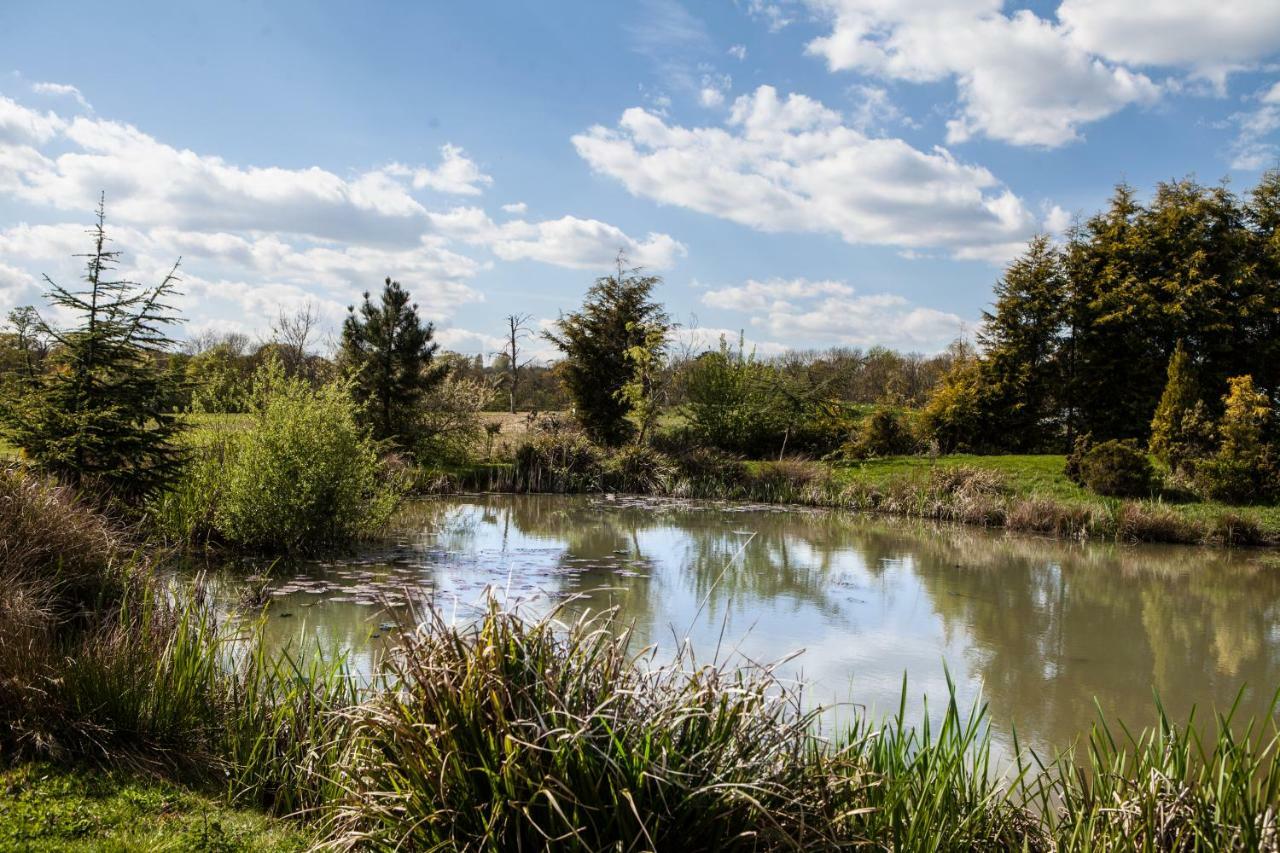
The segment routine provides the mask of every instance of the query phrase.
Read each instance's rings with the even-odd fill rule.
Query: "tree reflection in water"
[[[776,507],[743,508],[680,502],[535,495],[493,495],[419,501],[403,512],[391,540],[345,561],[302,565],[299,570],[342,586],[351,582],[332,573],[353,565],[387,588],[413,584],[441,604],[476,602],[488,584],[539,612],[573,595],[570,612],[618,607],[619,622],[634,627],[637,641],[668,649],[687,638],[705,660],[719,648],[765,662],[806,649],[787,669],[805,677],[812,701],[859,701],[881,711],[896,709],[903,672],[912,698],[944,691],[943,662],[953,672],[962,702],[985,697],[998,739],[1016,727],[1022,741],[1041,749],[1068,744],[1093,721],[1095,697],[1108,714],[1142,726],[1152,721],[1154,689],[1176,718],[1196,703],[1205,710],[1228,705],[1244,682],[1246,713],[1264,712],[1280,677],[1280,573],[1270,552],[1230,552],[1190,548],[1068,543],[962,528]],[[367,649],[381,615],[368,606],[328,602],[322,594],[305,618],[331,646]],[[280,596],[272,609],[301,608],[294,596]],[[281,619],[271,625],[282,637],[298,633]]]

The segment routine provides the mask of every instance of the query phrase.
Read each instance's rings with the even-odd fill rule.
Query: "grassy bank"
[[[518,454],[515,462],[422,470],[417,483],[424,491],[474,490],[575,492],[614,491],[681,497],[801,504],[981,525],[1062,538],[1232,546],[1280,544],[1280,506],[1238,506],[1202,501],[1171,493],[1158,494],[1144,501],[1101,497],[1067,480],[1063,455],[955,455],[936,458],[902,456],[848,464],[831,464],[805,460],[743,461],[701,450],[670,454],[634,448],[608,454],[568,439],[558,443],[544,442],[537,452]]]
[[[200,793],[167,781],[118,770],[71,768],[45,763],[28,763],[0,769],[0,850],[9,851],[202,851],[225,853],[307,850],[318,840],[303,824],[270,818],[259,811],[227,807],[224,798]]]

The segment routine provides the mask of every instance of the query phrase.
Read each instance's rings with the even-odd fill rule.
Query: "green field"
[[[294,824],[269,818],[257,812],[226,808],[219,800],[169,783],[118,772],[83,769],[69,770],[45,764],[26,764],[0,771],[0,851],[264,851],[308,850],[315,841]]]

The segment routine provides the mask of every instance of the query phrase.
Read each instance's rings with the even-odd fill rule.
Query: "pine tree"
[[[1211,452],[1212,430],[1194,373],[1192,361],[1180,340],[1168,363],[1166,384],[1151,424],[1151,435],[1148,446],[1149,451],[1175,471],[1184,470],[1189,463]]]
[[[593,439],[608,445],[622,445],[633,433],[634,427],[628,420],[632,405],[622,390],[633,377],[633,361],[628,355],[633,347],[642,346],[654,327],[670,328],[669,318],[651,298],[653,290],[662,281],[657,276],[640,275],[640,269],[625,269],[625,258],[619,256],[616,274],[599,278],[591,288],[581,310],[560,317],[553,330],[543,335],[565,355],[559,367],[562,381],[574,404],[578,420]]]
[[[390,440],[404,446],[411,444],[416,434],[416,408],[423,395],[441,381],[447,371],[447,366],[432,364],[439,345],[433,341],[433,325],[420,321],[416,303],[410,304],[410,294],[388,276],[378,304],[373,303],[367,291],[358,313],[353,305],[343,324],[340,360],[354,379],[354,391],[375,438]]]
[[[109,496],[128,500],[146,497],[161,489],[176,473],[183,457],[175,441],[180,428],[170,405],[176,394],[171,374],[161,368],[157,360],[173,346],[164,328],[180,320],[166,301],[176,294],[178,264],[151,289],[113,275],[121,254],[107,247],[104,202],[100,201],[95,225],[90,231],[94,248],[88,255],[84,289],[72,290],[45,278],[50,288],[48,298],[55,307],[80,319],[70,328],[57,328],[41,318],[38,327],[53,343],[54,368],[34,377],[6,413],[5,434],[38,466],[72,482],[104,491]]]

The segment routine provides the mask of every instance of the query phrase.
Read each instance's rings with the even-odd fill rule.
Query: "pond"
[[[349,653],[356,668],[365,668],[391,632],[386,608],[429,600],[446,614],[467,619],[487,588],[537,614],[561,603],[574,613],[615,607],[638,641],[666,653],[687,638],[700,659],[775,661],[802,650],[780,668],[787,678],[803,678],[807,702],[868,710],[878,716],[896,712],[906,673],[909,717],[919,720],[924,695],[934,709],[946,698],[948,674],[964,707],[986,701],[996,743],[1007,746],[1015,729],[1022,744],[1041,750],[1067,746],[1096,719],[1095,699],[1108,715],[1142,727],[1153,720],[1155,692],[1177,721],[1195,704],[1202,712],[1228,708],[1243,684],[1242,713],[1265,714],[1280,680],[1280,553],[1060,542],[965,528],[792,508],[582,496],[480,495],[414,501],[402,514],[387,541],[346,558],[311,562],[269,580],[268,630],[272,643],[295,643],[305,636]]]

